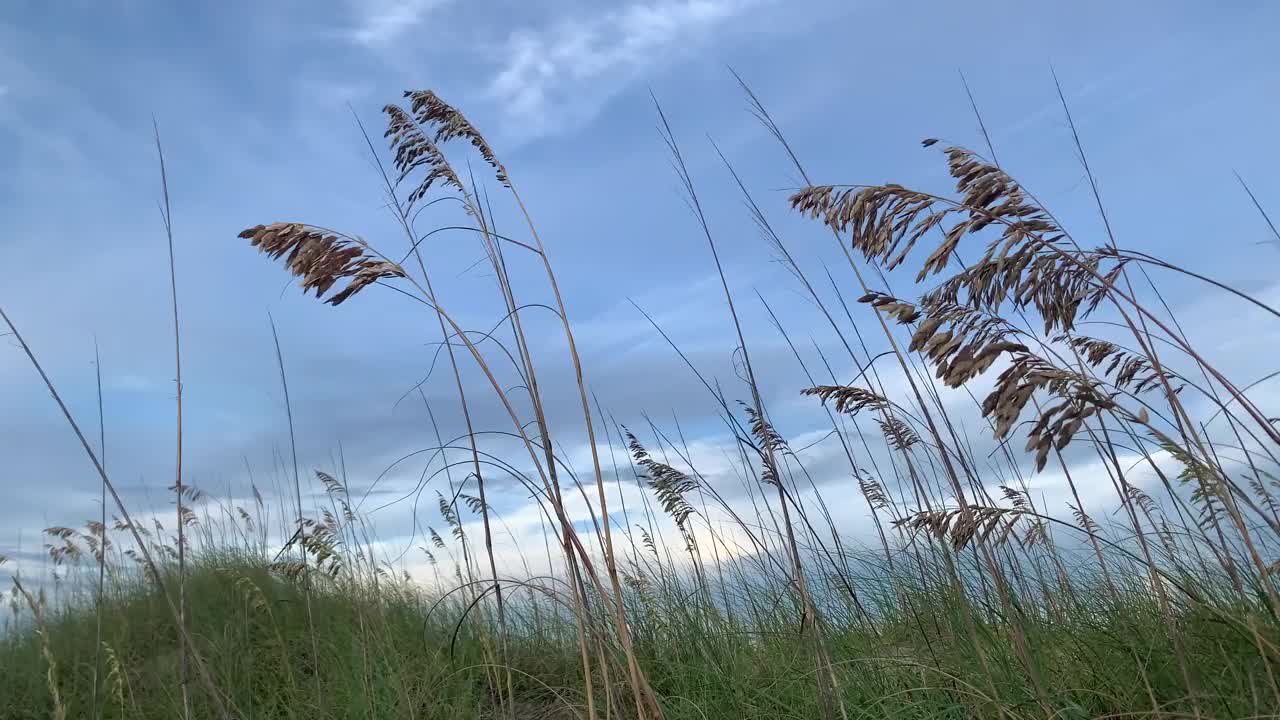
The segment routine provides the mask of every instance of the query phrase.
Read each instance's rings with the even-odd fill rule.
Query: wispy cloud
[[[356,43],[374,48],[382,48],[399,39],[402,35],[420,24],[430,12],[447,4],[450,0],[355,0],[352,4],[357,16],[357,23],[348,36]]]
[[[515,132],[530,138],[583,123],[595,115],[606,101],[644,72],[660,68],[705,43],[714,32],[764,0],[659,0],[630,5],[593,16],[565,18],[543,29],[514,31],[508,38],[503,53],[507,61],[489,84],[489,95],[501,108]]]

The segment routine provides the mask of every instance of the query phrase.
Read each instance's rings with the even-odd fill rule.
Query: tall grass
[[[806,330],[765,310],[807,380],[794,388],[824,414],[847,480],[817,478],[774,420],[716,235],[671,124],[658,109],[666,144],[724,292],[741,372],[730,388],[704,374],[655,322],[654,327],[703,384],[726,426],[726,452],[742,488],[713,484],[679,426],[621,427],[592,398],[550,255],[507,167],[468,118],[429,90],[406,93],[406,105],[387,105],[388,160],[370,143],[401,238],[382,242],[300,221],[253,225],[239,235],[332,306],[370,290],[410,297],[439,334],[467,434],[429,449],[450,487],[436,499],[446,534],[429,529],[431,581],[397,573],[341,473],[316,470],[322,500],[307,512],[294,458],[295,517],[275,527],[255,485],[251,504],[205,497],[190,550],[183,504],[201,500],[179,481],[177,538],[130,518],[89,443],[80,437],[119,513],[112,527],[48,528],[53,574],[37,596],[23,590],[0,649],[4,717],[171,717],[188,711],[192,717],[623,718],[1253,718],[1280,713],[1277,557],[1280,428],[1243,382],[1228,377],[1190,339],[1159,289],[1163,276],[1194,280],[1275,318],[1280,312],[1239,290],[1117,243],[1091,172],[1085,167],[1107,234],[1100,243],[1076,236],[992,158],[935,140],[956,190],[946,195],[895,185],[816,185],[766,108],[744,85],[751,107],[805,184],[789,196],[792,210],[815,221],[813,242],[835,242],[846,265],[815,281],[799,240],[783,237],[722,154],[756,224],[815,309],[814,323],[837,338],[840,357],[796,345]],[[504,315],[492,331],[469,331],[433,285],[428,237],[442,229],[465,232],[486,253]],[[544,516],[547,573],[532,572],[522,546],[523,574],[498,568],[487,481],[519,482]],[[572,368],[582,430],[552,425],[541,377],[557,362]],[[554,313],[565,355],[552,358],[529,340],[531,312]],[[418,228],[422,209],[446,198],[461,208],[461,224]],[[510,423],[506,428],[475,428],[471,409],[477,397],[496,399]],[[1051,507],[1036,492],[1037,472],[1058,470],[1072,501]],[[854,514],[874,524],[876,545],[860,547],[835,517]],[[479,154],[490,178],[459,174],[446,151]],[[497,231],[492,202],[509,202],[524,226],[516,233]],[[583,436],[591,465],[581,474],[559,439]],[[486,434],[514,440],[516,454],[489,453]],[[1090,515],[1099,487],[1109,495],[1110,517]],[[185,692],[188,653],[204,692]],[[34,351],[0,313],[48,386]],[[627,476],[644,491],[628,508]],[[516,267],[533,268],[516,289]]]

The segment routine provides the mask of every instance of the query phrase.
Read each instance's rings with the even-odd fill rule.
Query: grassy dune
[[[919,718],[1041,717],[1044,703],[1059,717],[1155,716],[1174,717],[1190,713],[1185,681],[1195,684],[1202,717],[1243,718],[1271,712],[1264,684],[1268,669],[1246,630],[1215,612],[1186,610],[1169,619],[1140,584],[1112,599],[1098,586],[1075,585],[1082,598],[1050,614],[1019,610],[1015,619],[974,607],[941,586],[923,587],[900,577],[887,597],[869,598],[876,622],[867,626],[834,587],[824,592],[824,636],[835,685],[852,716]],[[196,558],[185,577],[193,642],[238,718],[355,717],[490,718],[514,708],[517,717],[571,718],[586,714],[573,616],[524,597],[511,600],[507,615],[511,622],[504,666],[511,668],[511,697],[491,661],[498,638],[491,618],[467,609],[463,596],[442,601],[399,579],[325,580],[313,585],[311,603],[319,656],[313,650],[302,583],[269,570],[263,557],[209,554]],[[793,612],[773,613],[763,588],[737,612],[687,601],[692,585],[637,590],[628,597],[636,654],[668,718],[811,718],[823,714],[814,686],[812,651],[798,634]],[[64,717],[93,717],[95,661],[103,663],[100,711],[108,718],[170,718],[181,715],[175,626],[150,584],[140,579],[111,586],[103,604],[102,654],[94,654],[96,613],[86,602],[47,612],[42,632],[11,633],[0,645],[0,692],[6,700],[5,718],[48,718],[58,713],[50,688],[50,663]],[[612,680],[613,716],[630,716],[624,686]],[[193,688],[193,717],[215,717],[217,711]],[[968,640],[965,615],[978,622],[977,645]],[[604,696],[607,678],[596,676],[596,690]],[[1188,676],[1179,671],[1178,654],[1187,659]],[[601,698],[601,716],[611,703]]]

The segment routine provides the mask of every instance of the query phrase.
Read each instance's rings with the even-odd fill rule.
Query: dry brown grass
[[[238,237],[250,240],[252,245],[272,259],[284,258],[287,269],[296,277],[301,278],[301,287],[304,293],[314,290],[316,297],[321,298],[342,280],[347,280],[347,285],[324,301],[332,305],[338,305],[379,280],[406,276],[402,267],[387,260],[370,256],[364,243],[316,228],[297,223],[278,223],[259,225],[243,230]]]

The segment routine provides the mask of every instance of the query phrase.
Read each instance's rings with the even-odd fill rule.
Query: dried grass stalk
[[[419,169],[426,169],[426,174],[405,200],[405,208],[410,208],[425,196],[438,181],[465,193],[465,187],[435,142],[430,139],[414,117],[397,105],[387,105],[384,110],[388,117],[388,127],[383,136],[390,138],[390,146],[394,154],[393,164],[399,172],[397,185]]]
[[[891,405],[887,399],[869,390],[854,386],[836,386],[824,385],[802,389],[801,394],[807,396],[816,396],[824,403],[834,400],[835,408],[837,412],[853,415],[865,409],[876,410],[885,410]]]
[[[341,237],[328,231],[299,223],[273,223],[269,225],[258,225],[244,230],[239,235],[272,259],[286,258],[285,263],[291,273],[302,280],[301,286],[304,293],[314,290],[317,298],[321,298],[341,280],[348,280],[347,285],[325,301],[332,305],[339,305],[366,287],[382,279],[406,277],[405,271],[397,264],[368,253],[368,245],[353,238]]]
[[[888,443],[893,449],[905,452],[920,442],[919,436],[913,428],[899,418],[890,416],[877,421]]]
[[[405,96],[410,102],[410,106],[415,118],[421,127],[435,129],[434,142],[438,145],[456,139],[466,140],[480,153],[483,159],[495,169],[497,180],[505,186],[510,187],[507,171],[483,136],[465,117],[462,113],[444,101],[430,90],[405,91]]]
[[[975,538],[980,542],[990,541],[994,544],[1000,545],[1014,538],[1018,521],[1027,516],[1027,511],[1015,508],[970,505],[964,508],[920,511],[893,522],[894,527],[909,533],[925,533],[940,540],[947,540],[957,549],[962,549]]]
[[[916,281],[941,272],[951,264],[961,239],[993,227],[1001,230],[978,261],[963,269],[925,297],[932,301],[996,311],[1007,301],[1020,308],[1034,307],[1044,320],[1046,330],[1070,331],[1076,319],[1098,307],[1127,261],[1110,249],[1080,250],[1046,210],[1037,205],[1012,177],[965,148],[951,147],[944,150],[960,199],[952,200],[893,184],[839,188],[832,186],[808,186],[791,196],[792,208],[819,219],[839,233],[850,232],[852,246],[868,260],[891,270],[901,265],[924,235],[939,229],[944,240],[923,260]]]
[[[697,482],[680,471],[653,459],[639,441],[630,431],[626,431],[628,446],[636,463],[643,469],[641,476],[649,487],[654,491],[665,512],[672,517],[683,533],[687,519],[697,511],[684,496],[698,487]]]

